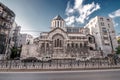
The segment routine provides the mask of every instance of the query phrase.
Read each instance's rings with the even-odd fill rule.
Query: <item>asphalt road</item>
[[[17,73],[19,72],[15,73],[10,73],[6,72],[4,73],[0,73],[0,80],[120,80],[120,70],[116,70],[118,69],[114,70],[92,70],[86,71],[88,70],[84,71],[62,71],[46,72],[38,72],[40,73],[33,72],[29,73],[31,72],[27,72],[23,73],[24,72]]]

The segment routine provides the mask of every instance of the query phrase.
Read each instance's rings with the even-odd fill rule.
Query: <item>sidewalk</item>
[[[97,68],[68,68],[64,69],[66,68],[53,69],[0,69],[0,72],[36,72],[49,71],[71,71],[84,70],[99,70],[112,69],[120,69],[120,67],[97,67],[99,68],[95,67]]]

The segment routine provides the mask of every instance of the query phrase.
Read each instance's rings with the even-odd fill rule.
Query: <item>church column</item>
[[[65,26],[63,25],[64,23],[62,20],[61,25],[63,27]]]
[[[55,27],[55,21],[53,21],[53,27]]]

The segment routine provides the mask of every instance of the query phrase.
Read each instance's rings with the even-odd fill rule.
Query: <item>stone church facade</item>
[[[46,57],[48,56],[54,59],[59,58],[75,58],[88,57],[92,56],[91,57],[95,56],[100,52],[96,50],[96,44],[94,36],[90,35],[89,32],[89,28],[79,27],[67,27],[65,26],[65,22],[62,18],[62,17],[58,15],[54,18],[53,19],[51,22],[51,30],[48,32],[44,32],[40,33],[40,36],[34,40],[34,44],[27,45],[23,45],[22,51],[21,54],[21,59],[26,59],[30,57],[36,57],[37,59],[41,59],[42,57]]]

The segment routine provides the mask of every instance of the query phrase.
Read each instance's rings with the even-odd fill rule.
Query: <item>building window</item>
[[[67,44],[67,47],[70,47],[70,44]]]
[[[110,19],[107,19],[108,22],[110,22]]]
[[[54,47],[57,47],[56,43],[57,43],[56,39],[54,42]]]
[[[87,43],[84,43],[84,47],[87,47]]]
[[[82,43],[80,43],[80,47],[82,47]]]
[[[89,42],[92,43],[93,43],[93,41],[92,37],[89,37]]]
[[[45,47],[45,43],[42,43],[41,47]]]
[[[49,46],[48,42],[46,45],[47,49]]]
[[[57,27],[59,27],[59,21],[57,21]]]
[[[78,44],[76,44],[76,48],[78,48]]]
[[[101,22],[101,26],[104,26],[104,22]]]
[[[0,45],[0,54],[3,54],[4,52],[4,48],[6,48],[2,45]]]
[[[112,31],[112,33],[115,33],[115,31]]]
[[[104,21],[104,20],[101,16],[100,21]]]
[[[103,37],[104,40],[108,40],[108,37]]]
[[[55,22],[55,28],[56,26],[56,20]]]
[[[57,43],[56,47],[60,46],[59,45],[59,39],[57,39]]]
[[[5,13],[4,11],[2,16],[4,19],[7,15],[6,11]]]
[[[71,32],[71,29],[67,29],[67,32]]]
[[[71,44],[72,48],[74,47],[74,43]]]
[[[62,40],[58,39],[54,40],[54,47],[62,47]]]
[[[63,41],[59,40],[59,47],[62,47],[62,42]]]
[[[109,43],[105,43],[106,47],[107,46],[111,45]]]
[[[108,24],[109,29],[110,28],[110,24]]]
[[[93,50],[93,47],[89,47],[90,50]]]
[[[102,29],[103,34],[107,34],[107,30],[104,26]]]
[[[72,36],[71,35],[70,39],[76,39],[76,37]]]

